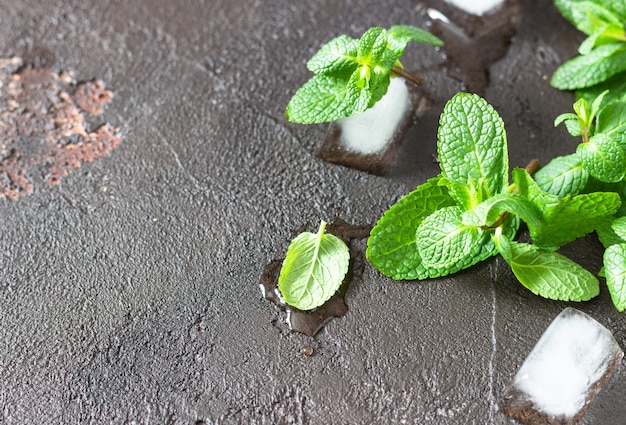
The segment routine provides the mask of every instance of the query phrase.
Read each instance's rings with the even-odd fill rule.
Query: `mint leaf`
[[[590,102],[600,94],[605,91],[609,92],[605,98],[604,101],[607,105],[620,100],[626,100],[626,73],[622,72],[599,84],[587,88],[581,89],[577,91],[577,97],[582,97],[586,99]]]
[[[596,277],[579,265],[562,255],[552,251],[543,250],[535,245],[514,242],[510,241],[509,250],[510,257],[507,261],[518,280],[533,293],[549,299],[567,301],[587,301],[599,294],[599,283]]]
[[[513,179],[520,194],[532,202],[540,213],[540,225],[538,226],[533,222],[527,222],[532,240],[538,246],[548,249],[556,249],[561,246],[593,231],[616,212],[620,205],[621,201],[618,194],[611,192],[596,192],[578,195],[573,197],[568,196],[561,198],[555,195],[551,195],[541,190],[524,169],[513,169]]]
[[[577,137],[582,135],[581,123],[577,114],[571,113],[565,113],[560,115],[555,119],[554,124],[555,127],[562,123],[564,123],[568,131],[572,136]]]
[[[444,268],[454,264],[469,254],[482,240],[484,232],[478,228],[464,225],[461,219],[463,211],[459,206],[452,206],[439,209],[424,219],[417,229],[417,247],[423,262],[427,267]]]
[[[323,73],[328,74],[332,73],[343,74],[352,74],[359,64],[357,61],[357,49],[358,41],[342,34],[323,46],[307,63],[307,68],[315,74],[319,74]]]
[[[626,155],[620,144],[616,139],[603,134],[597,134],[590,138],[589,142],[580,144],[577,149],[576,153],[584,168],[594,177],[603,182],[614,183],[623,179],[626,171]]]
[[[607,134],[620,133],[620,139],[623,139],[624,135],[626,132],[626,101],[616,101],[609,104],[600,111],[597,117],[596,126],[596,132]]]
[[[387,50],[387,33],[385,29],[378,27],[373,27],[366,31],[358,42],[357,53],[357,58],[360,63],[366,66],[373,67],[381,63],[385,57],[385,53]]]
[[[485,227],[491,226],[505,213],[511,213],[518,216],[531,227],[537,227],[541,226],[540,213],[532,202],[526,198],[517,194],[511,193],[501,193],[490,198],[475,207],[471,210],[465,211],[462,216],[462,221],[466,226]]]
[[[579,30],[588,35],[592,34],[607,24],[621,25],[620,18],[613,12],[597,2],[587,1],[570,1],[556,0],[555,4],[561,13]]]
[[[387,32],[389,47],[399,58],[403,53],[407,44],[411,41],[437,46],[441,46],[444,44],[442,40],[435,36],[423,30],[411,26],[399,25],[391,27]]]
[[[538,186],[544,191],[550,194],[562,197],[569,195],[576,195],[580,193],[587,183],[589,175],[580,162],[579,157],[575,154],[557,157],[536,172],[533,177]]]
[[[440,119],[440,125],[438,133],[438,154],[443,175],[452,182],[473,187],[475,193],[481,194],[476,201],[480,202],[488,197],[504,191],[508,184],[508,161],[506,137],[503,123],[497,112],[483,99],[475,94],[459,93],[452,98],[446,105]]]
[[[589,87],[602,82],[617,74],[626,70],[626,43],[618,42],[595,47],[590,53],[571,59],[560,66],[555,72],[551,80],[551,84],[556,88],[563,90],[571,90]]]
[[[598,225],[596,231],[599,239],[605,249],[612,245],[626,243],[626,239],[621,238],[615,231],[612,226],[614,221],[607,219]]]
[[[341,286],[349,267],[349,250],[346,244],[339,238],[331,234],[324,234],[326,222],[322,221],[317,234],[306,232],[300,234],[289,245],[286,256],[283,262],[279,278],[279,289],[286,303],[301,310],[310,310],[324,304]]]
[[[286,115],[289,121],[306,124],[312,124],[333,121],[350,115],[353,108],[351,104],[347,102],[349,89],[353,87],[348,85],[344,79],[336,76],[319,74],[313,77],[301,87],[297,91],[290,101],[287,106]]]
[[[611,223],[611,227],[617,236],[621,238],[625,243],[626,241],[626,217],[620,217],[616,219]]]
[[[450,197],[446,188],[439,184],[440,177],[436,177],[429,180],[401,199],[387,211],[372,230],[368,241],[366,255],[369,262],[377,269],[384,274],[398,280],[405,279],[423,279],[429,276],[427,268],[423,266],[416,244],[416,231],[422,220],[440,208],[454,205],[454,200]]]
[[[604,263],[604,272],[606,279],[606,283],[610,293],[612,300],[618,311],[623,312],[626,308],[626,243],[609,246],[606,250],[603,257]]]

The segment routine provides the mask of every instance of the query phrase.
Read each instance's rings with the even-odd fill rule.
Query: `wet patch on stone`
[[[50,68],[26,66],[21,58],[9,58],[0,58],[0,198],[5,197],[14,201],[21,197],[32,193],[39,176],[51,184],[57,184],[73,170],[79,168],[83,162],[92,162],[95,158],[106,155],[119,144],[118,129],[106,124],[92,127],[87,120],[102,114],[105,106],[112,100],[113,93],[100,81],[75,82],[73,72],[57,72]]]
[[[431,32],[441,38],[446,43],[442,48],[446,55],[446,61],[445,66],[449,76],[462,82],[468,92],[484,95],[490,81],[489,70],[490,66],[503,58],[507,51],[513,37],[517,32],[521,18],[521,5],[515,0],[509,0],[490,12],[480,16],[469,14],[445,2],[438,0],[430,0],[427,12],[432,21]]]
[[[260,287],[264,298],[274,304],[281,311],[286,313],[285,323],[293,331],[302,333],[309,336],[315,336],[332,318],[344,316],[348,309],[344,299],[346,291],[349,285],[362,279],[365,263],[365,256],[363,251],[358,248],[355,242],[369,236],[372,226],[368,225],[352,225],[340,219],[334,221],[327,226],[327,231],[343,240],[348,246],[350,250],[350,263],[348,272],[340,288],[325,304],[311,311],[303,311],[285,304],[278,289],[278,280],[283,260],[273,260],[265,268],[260,279]],[[313,355],[312,348],[309,354],[302,352],[308,356]]]
[[[328,162],[345,166],[376,175],[384,175],[389,167],[393,163],[409,129],[414,126],[420,117],[432,107],[434,103],[421,88],[409,85],[410,107],[398,126],[391,140],[381,151],[370,154],[364,154],[352,151],[346,148],[341,141],[341,127],[335,122],[330,123],[324,142],[318,153],[319,158]]]

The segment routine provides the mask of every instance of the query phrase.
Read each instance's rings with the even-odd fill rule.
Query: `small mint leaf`
[[[562,198],[568,195],[577,195],[582,191],[587,183],[589,175],[580,162],[579,157],[575,154],[569,154],[571,155],[561,156],[555,158],[535,173],[533,177],[535,181],[542,190],[548,193]]]
[[[301,310],[311,310],[324,304],[341,286],[349,267],[349,249],[343,241],[334,235],[324,233],[326,223],[322,221],[317,234],[306,232],[300,234],[289,245],[286,256],[283,262],[279,278],[279,289],[286,303]]]
[[[607,106],[616,101],[622,101],[626,100],[626,72],[617,74],[604,82],[588,88],[577,90],[577,97],[583,97],[590,102],[607,89],[609,92],[604,99],[604,102]]]
[[[616,219],[611,223],[611,227],[615,234],[625,242],[626,242],[626,217],[620,217]]]
[[[387,33],[385,29],[378,27],[373,27],[366,31],[358,41],[357,56],[359,63],[366,65],[372,68],[382,62],[385,57],[385,53],[387,50]]]
[[[606,250],[603,257],[604,263],[604,274],[606,278],[606,283],[610,293],[612,300],[618,311],[623,312],[626,308],[626,243],[609,246]]]
[[[549,194],[541,190],[524,169],[513,169],[513,179],[517,187],[519,194],[525,197],[536,206],[541,215],[539,226],[532,222],[527,223],[533,242],[538,246],[548,249],[556,249],[563,245],[587,234],[598,228],[602,223],[616,212],[621,203],[619,195],[613,192],[596,192],[578,195],[573,197],[567,196],[563,198]]]
[[[609,134],[618,133],[623,137],[624,133],[626,133],[626,100],[621,101],[616,101],[609,104],[602,109],[597,116],[596,127],[596,132],[599,133]]]
[[[357,68],[358,64],[356,58],[358,41],[342,34],[323,46],[307,63],[307,68],[315,74],[326,73],[351,74]]]
[[[556,0],[555,5],[563,15],[567,19],[580,31],[588,35],[592,34],[604,25],[609,24],[620,25],[620,17],[607,8],[597,2],[590,1],[566,0]]]
[[[614,230],[613,225],[616,221],[621,219],[614,220],[608,219],[599,224],[596,230],[598,237],[599,241],[601,242],[605,249],[613,245],[626,243],[626,239],[619,236]]]
[[[465,226],[461,220],[463,210],[456,206],[452,206],[439,209],[424,219],[417,229],[417,247],[423,262],[427,267],[438,268],[445,268],[454,264],[469,254],[481,241],[485,232],[475,227]]]
[[[508,158],[506,136],[502,120],[496,111],[483,99],[477,95],[465,93],[458,93],[446,105],[440,119],[440,125],[438,133],[438,152],[441,168],[444,175],[449,181],[465,185],[473,186],[476,193],[481,193],[486,189],[485,195],[488,197],[504,191],[508,185]]]
[[[419,43],[429,44],[435,46],[441,46],[445,43],[441,39],[423,30],[410,26],[398,25],[396,26],[392,26],[387,32],[387,36],[390,49],[399,57],[403,54],[407,44],[411,41]]]
[[[288,104],[286,111],[286,115],[289,121],[306,124],[310,124],[334,121],[349,116],[352,112],[352,106],[348,100],[348,94],[351,87],[345,79],[336,76],[319,74],[313,77],[301,87],[297,91]]]
[[[562,123],[564,123],[568,131],[572,136],[577,137],[582,135],[581,125],[579,119],[577,115],[573,113],[565,113],[560,115],[555,119],[554,126],[556,127]]]
[[[572,90],[590,87],[603,82],[615,75],[626,70],[626,43],[616,42],[596,47],[588,54],[576,57],[567,61],[558,68],[553,75],[551,83],[555,88],[563,90]]]
[[[406,279],[406,280],[423,279],[430,275],[429,271],[422,263],[416,244],[416,230],[424,218],[441,208],[454,205],[454,200],[449,196],[447,188],[439,184],[440,177],[436,177],[429,180],[401,199],[387,211],[372,230],[367,245],[366,257],[371,264],[382,273],[397,280]]]
[[[603,182],[610,183],[618,182],[623,179],[626,171],[626,155],[620,144],[616,139],[601,133],[594,136],[587,143],[583,143],[578,146],[576,153],[583,167],[594,177]]]
[[[599,294],[599,283],[596,277],[579,265],[566,257],[553,251],[543,250],[534,245],[510,241],[510,257],[508,262],[513,272],[520,282],[533,293],[549,299],[565,301],[587,301]]]
[[[511,193],[501,193],[490,198],[470,210],[464,212],[462,216],[462,221],[465,226],[484,227],[492,226],[505,212],[514,214],[518,216],[531,227],[538,227],[542,224],[540,218],[541,214],[537,209],[533,203],[526,198],[517,194]]]

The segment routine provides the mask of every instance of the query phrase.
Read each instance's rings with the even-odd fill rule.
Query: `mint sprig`
[[[411,41],[439,46],[443,45],[442,41],[434,35],[420,29],[408,26],[393,26],[388,30],[378,27],[369,28],[358,40],[342,35],[325,44],[307,63],[307,67],[315,75],[296,92],[288,104],[286,110],[286,117],[293,122],[308,124],[334,121],[367,110],[383,97],[387,91],[392,74],[397,74],[421,84],[421,79],[405,72],[399,60],[403,54],[407,44]]]
[[[504,125],[499,115],[484,99],[472,94],[458,93],[447,103],[441,116],[438,134],[438,150],[442,176],[427,182],[388,210],[373,229],[368,244],[367,256],[373,266],[397,279],[406,279],[443,276],[500,253],[522,284],[534,293],[551,299],[577,301],[589,300],[600,292],[598,279],[579,265],[555,251],[563,245],[600,227],[616,213],[621,203],[620,196],[611,192],[559,196],[542,190],[525,169],[513,169],[513,185],[508,182],[508,153]],[[600,100],[592,105],[579,104],[568,120],[576,120],[579,130],[591,132],[594,117],[600,107]],[[550,174],[546,181],[559,182],[559,192],[567,192],[565,186],[578,190],[581,185],[568,175],[579,165],[570,160],[564,172]],[[527,224],[533,244],[514,242],[520,220]]]

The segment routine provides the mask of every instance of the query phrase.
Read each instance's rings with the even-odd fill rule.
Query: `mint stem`
[[[393,66],[391,70],[394,73],[402,77],[407,80],[412,82],[417,85],[423,85],[424,81],[423,79],[408,72],[401,68],[397,66]]]
[[[509,212],[503,212],[492,225],[482,227],[487,230],[497,229],[502,225],[509,216]],[[533,159],[524,167],[530,176],[533,176],[536,171],[541,167],[539,159]],[[518,191],[514,184],[510,186],[513,186],[512,192],[517,193]]]

